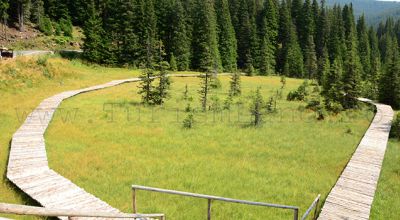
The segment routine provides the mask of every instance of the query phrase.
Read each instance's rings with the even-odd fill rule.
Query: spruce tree
[[[371,59],[370,50],[370,44],[367,29],[365,22],[365,18],[363,14],[358,20],[357,25],[358,46],[358,54],[359,54],[362,66],[362,75],[364,80],[368,80],[371,69],[371,62],[370,57]]]
[[[397,40],[391,37],[389,41],[388,39],[386,47],[388,48],[387,54],[388,54],[385,58],[386,67],[384,72],[380,80],[379,85],[379,98],[380,102],[391,105],[396,109],[400,108],[400,64]]]
[[[89,14],[89,18],[85,24],[83,30],[85,37],[83,45],[83,56],[87,61],[98,63],[102,63],[103,53],[103,43],[102,38],[104,35],[103,29],[101,24],[102,24],[101,20],[95,8],[94,1],[95,0],[91,0],[89,10],[88,8]]]
[[[278,16],[276,2],[272,0],[266,0],[264,3],[262,12],[261,13],[261,25],[259,33],[260,45],[259,63],[260,67],[260,72],[265,75],[274,74],[275,70],[276,61],[275,56],[277,46],[278,26]]]
[[[205,74],[201,76],[201,87],[199,91],[200,96],[200,100],[202,109],[203,112],[207,111],[208,99],[211,88],[210,83],[211,85],[211,77],[212,77],[211,73],[207,72]]]
[[[322,87],[323,87],[322,93],[325,99],[325,104],[327,109],[330,110],[334,111],[338,109],[340,110],[341,108],[341,103],[343,99],[343,85],[341,79],[343,74],[342,71],[343,68],[341,64],[342,61],[339,59],[335,59],[335,60],[328,71],[326,71],[323,77],[322,83]]]
[[[252,64],[253,60],[251,51],[252,31],[251,23],[249,14],[248,9],[247,0],[239,0],[240,2],[239,10],[238,15],[238,28],[237,32],[238,50],[238,67],[244,69],[248,70],[252,68]]]
[[[218,38],[216,28],[216,21],[213,0],[195,0],[194,12],[193,19],[194,25],[194,29],[193,36],[195,36],[192,43],[192,68],[202,71],[209,71],[216,70],[220,69],[221,65],[220,57],[218,47]]]
[[[260,88],[258,87],[255,93],[252,98],[252,102],[250,108],[250,112],[253,118],[252,120],[252,124],[255,126],[260,126],[262,123],[262,110],[264,107],[264,102],[263,98],[261,94]]]
[[[228,0],[216,0],[215,5],[217,17],[219,42],[219,50],[220,52],[222,65],[225,71],[232,72],[236,71],[237,65],[237,43],[234,28],[231,19],[229,9]]]
[[[344,108],[349,109],[358,107],[358,100],[360,93],[361,71],[361,66],[358,54],[357,47],[356,33],[353,13],[352,8],[346,5],[343,9],[344,24],[346,41],[346,48],[347,46],[346,54],[344,62],[344,72],[342,82],[343,80],[343,90],[345,94],[342,104]]]
[[[35,23],[35,24],[40,25],[42,17],[44,17],[44,4],[43,0],[32,0],[31,18],[30,20]]]
[[[138,87],[139,88],[138,95],[139,93],[142,97],[142,103],[148,105],[152,105],[157,103],[153,102],[155,101],[156,91],[157,93],[155,86],[154,87],[153,82],[155,79],[155,75],[154,70],[150,68],[147,68],[143,70],[141,75],[140,78],[141,79],[140,83]]]
[[[289,40],[287,44],[284,49],[285,56],[284,61],[284,66],[283,73],[287,76],[300,78],[304,77],[304,72],[303,57],[302,52],[300,46],[298,42],[295,26],[294,27],[293,23],[290,31]]]
[[[190,40],[186,14],[181,0],[174,0],[172,10],[171,23],[169,28],[171,37],[170,38],[170,42],[165,43],[169,44],[171,60],[173,55],[176,61],[177,70],[184,71],[189,69],[190,65]]]
[[[317,63],[317,59],[316,55],[315,48],[314,40],[312,35],[309,35],[308,40],[307,46],[306,46],[304,54],[305,54],[305,69],[309,79],[315,78],[317,75],[317,70],[318,68]]]
[[[234,72],[231,77],[230,88],[229,95],[232,96],[239,96],[241,93],[241,82],[240,78],[241,76],[239,72]]]
[[[0,0],[0,17],[2,25],[2,28],[3,38],[7,40],[7,35],[6,30],[7,26],[7,20],[9,16],[8,14],[9,4],[8,0]]]

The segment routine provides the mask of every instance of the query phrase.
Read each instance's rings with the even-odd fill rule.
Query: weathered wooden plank
[[[377,108],[377,112],[369,128],[360,143],[356,151],[328,196],[318,219],[323,220],[350,219],[360,220],[365,219],[369,219],[370,211],[375,193],[388,141],[389,134],[394,113],[390,106],[380,104],[376,104],[369,100],[361,99],[361,101],[365,101],[374,104]]]

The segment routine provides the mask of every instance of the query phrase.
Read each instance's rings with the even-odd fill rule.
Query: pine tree
[[[291,25],[292,25],[288,5],[287,5],[285,0],[283,0],[279,8],[279,16],[278,37],[278,44],[281,45],[278,49],[277,54],[276,62],[277,66],[277,70],[283,74],[284,70],[286,54],[287,47],[290,39]]]
[[[169,62],[161,61],[160,66],[159,74],[158,75],[159,83],[156,89],[154,103],[158,105],[162,105],[165,101],[165,100],[168,96],[171,83],[170,79],[168,75],[168,71],[167,71],[170,67],[168,63]]]
[[[302,7],[300,21],[300,26],[297,27],[298,33],[299,42],[301,47],[304,52],[304,56],[306,56],[305,51],[309,43],[309,36],[314,36],[314,32],[315,26],[314,22],[313,17],[312,9],[310,0],[305,0],[305,1]]]
[[[309,35],[309,37],[307,45],[305,49],[305,69],[308,75],[308,78],[311,79],[316,77],[317,75],[317,70],[318,68],[317,63],[317,59],[316,55],[315,48],[314,40],[312,35]]]
[[[388,48],[387,54],[388,54],[385,58],[386,68],[380,80],[379,85],[379,100],[384,103],[391,105],[396,109],[400,108],[400,64],[397,40],[392,38],[389,41],[388,39],[386,47]]]
[[[251,51],[252,31],[251,23],[249,14],[248,9],[247,0],[240,0],[240,3],[238,15],[238,27],[237,31],[238,51],[238,67],[247,70],[251,69],[253,60]]]
[[[328,71],[326,71],[324,77],[323,75],[322,86],[323,88],[322,93],[325,99],[325,104],[327,109],[335,111],[335,109],[341,109],[341,103],[343,99],[343,87],[341,79],[342,77],[342,70],[343,68],[341,64],[341,60],[337,59],[335,59],[335,60]]]
[[[328,20],[328,15],[325,7],[325,2],[326,1],[322,0],[321,3],[320,13],[318,18],[315,21],[316,28],[315,32],[316,36],[315,41],[316,47],[317,57],[320,58],[326,53],[328,52],[327,49],[328,29],[329,25]]]
[[[0,0],[0,17],[2,25],[2,28],[3,38],[7,40],[6,25],[7,27],[7,20],[9,16],[8,14],[9,4],[8,0]]]
[[[241,93],[241,84],[240,73],[236,72],[234,72],[231,77],[230,88],[229,95],[232,96],[239,96]]]
[[[156,93],[155,89],[156,89],[153,84],[153,82],[155,79],[155,74],[153,69],[147,68],[146,69],[142,71],[142,73],[140,77],[141,80],[139,85],[138,88],[139,88],[138,95],[139,93],[142,97],[142,103],[148,105],[152,105],[157,103],[154,102]]]
[[[358,20],[357,25],[358,46],[358,54],[359,54],[362,66],[362,75],[364,80],[368,79],[370,76],[371,62],[370,57],[371,59],[370,51],[370,47],[367,29],[365,22],[365,18],[363,14]]]
[[[357,48],[356,33],[352,8],[346,5],[343,9],[344,24],[346,41],[346,45],[347,49],[344,63],[343,86],[343,90],[345,94],[342,104],[344,108],[349,109],[358,107],[358,98],[360,94],[361,70],[361,66],[358,54]]]
[[[264,107],[264,103],[263,98],[261,94],[260,88],[258,87],[255,93],[252,98],[252,102],[250,108],[250,112],[253,118],[252,123],[255,126],[260,126],[262,122],[262,110]]]
[[[200,77],[202,78],[201,85],[201,89],[199,90],[200,98],[202,109],[202,111],[207,111],[208,99],[208,97],[210,92],[211,86],[210,88],[211,80],[212,75],[208,72],[205,73],[205,74]]]
[[[42,17],[44,17],[44,4],[43,0],[32,0],[31,17],[31,19],[30,20],[36,24],[39,25],[41,22]]]
[[[284,50],[285,54],[284,62],[284,68],[283,73],[287,76],[300,78],[304,77],[304,72],[303,57],[300,46],[298,43],[295,27],[293,24],[292,25],[289,38],[289,42],[285,46]]]
[[[216,0],[215,3],[218,25],[219,45],[219,49],[221,57],[222,65],[225,71],[232,72],[236,71],[237,65],[237,43],[234,28],[232,24],[229,10],[229,6],[227,0]]]
[[[178,69],[176,61],[176,59],[173,53],[171,54],[170,63],[170,70],[173,71],[177,71]]]
[[[218,38],[216,28],[216,21],[214,7],[212,0],[196,0],[195,5],[193,21],[195,26],[193,36],[196,36],[193,40],[192,47],[192,68],[202,71],[207,71],[216,70],[220,69],[221,65],[220,57],[218,47]]]
[[[260,67],[260,72],[265,75],[274,74],[275,70],[276,61],[275,56],[277,46],[278,26],[278,18],[276,2],[272,0],[266,0],[264,3],[263,9],[261,13],[261,25],[259,33],[260,45],[259,63]]]
[[[172,11],[170,31],[171,38],[170,42],[165,42],[170,44],[169,49],[170,47],[171,61],[172,59],[172,55],[175,56],[177,69],[181,71],[189,70],[190,65],[190,41],[187,20],[183,5],[181,0],[175,0],[173,3],[173,7]],[[172,67],[172,62],[171,65]]]
[[[85,37],[83,48],[83,57],[90,62],[101,63],[103,55],[102,53],[103,43],[102,38],[103,34],[103,30],[101,24],[101,20],[95,8],[94,4],[94,0],[90,0],[90,6],[89,11],[90,15],[83,29]]]

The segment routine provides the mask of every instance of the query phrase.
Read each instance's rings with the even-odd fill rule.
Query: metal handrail
[[[318,208],[318,204],[320,200],[321,195],[318,195],[317,197],[310,206],[304,214],[301,219],[301,220],[305,220],[309,215],[314,208],[315,208],[314,212],[314,216],[313,219],[315,220],[317,215]]]
[[[294,214],[294,220],[298,220],[299,207],[286,205],[267,203],[261,202],[255,202],[251,201],[228,198],[216,196],[200,194],[186,192],[156,188],[137,185],[132,185],[133,195],[133,210],[135,214],[137,212],[136,195],[136,190],[139,190],[155,192],[167,194],[177,195],[196,198],[207,199],[208,203],[208,212],[207,219],[210,220],[211,218],[211,207],[212,201],[220,201],[232,203],[237,203],[241,204],[259,206],[276,208],[283,209],[289,209],[293,210]]]
[[[46,217],[56,217],[63,216],[71,218],[74,217],[84,217],[105,218],[109,218],[132,219],[155,218],[164,219],[164,214],[134,214],[118,213],[102,212],[87,210],[79,211],[75,210],[59,209],[55,209],[49,208],[20,205],[12,204],[0,203],[0,213],[7,214],[22,215],[26,215]]]

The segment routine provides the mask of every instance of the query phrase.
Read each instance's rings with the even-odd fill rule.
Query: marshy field
[[[229,88],[230,76],[220,76],[221,87],[211,91],[209,102],[212,107],[205,113],[200,110],[199,93],[201,80],[197,77],[185,78],[172,78],[170,95],[162,107],[144,106],[140,104],[141,98],[138,94],[138,83],[130,83],[116,87],[83,94],[67,100],[58,109],[45,137],[50,167],[94,195],[125,212],[132,212],[131,184],[222,196],[240,199],[299,206],[302,214],[318,194],[325,198],[353,153],[373,117],[373,111],[365,105],[362,109],[343,112],[337,115],[326,115],[323,121],[316,120],[316,113],[305,108],[306,102],[286,101],[287,94],[300,86],[304,80],[288,79],[280,97],[275,96],[282,86],[281,77],[271,76],[242,77],[242,96],[233,99],[229,110],[225,107]],[[69,61],[58,57],[53,57],[45,60],[25,58],[2,64],[0,87],[1,100],[0,107],[0,172],[4,174],[0,181],[0,202],[37,205],[7,181],[5,176],[10,138],[22,123],[27,114],[45,98],[63,91],[91,86],[117,79],[135,77],[141,74],[139,70],[93,66],[84,64],[78,60]],[[372,219],[394,219],[397,215],[396,204],[400,204],[398,184],[400,176],[399,154],[400,144],[393,140],[389,146],[372,212]],[[173,219],[203,219],[206,215],[207,202],[202,200],[138,191],[138,211],[142,213],[162,212]],[[213,219],[290,219],[293,213],[289,211],[215,202],[213,206]],[[258,86],[266,102],[271,97],[276,97],[276,111],[264,115],[264,122],[259,128],[249,126],[251,119],[249,108],[251,97]],[[194,114],[193,129],[183,129],[183,121],[188,116],[187,108],[189,104]]]

